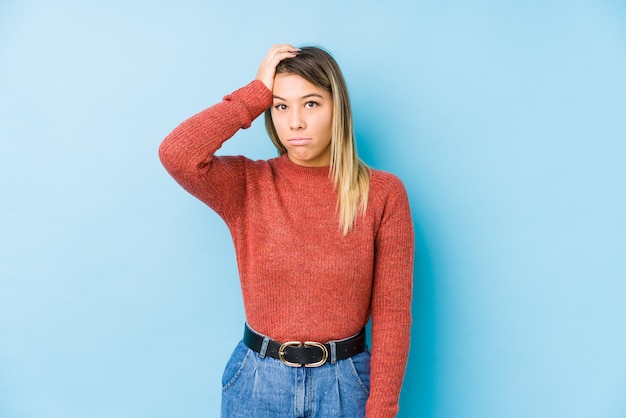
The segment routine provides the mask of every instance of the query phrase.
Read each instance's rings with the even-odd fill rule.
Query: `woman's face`
[[[296,164],[303,166],[314,167],[328,166],[330,162],[333,107],[333,101],[329,92],[311,83],[298,75],[286,73],[276,74],[273,89],[273,103],[271,111],[272,119],[280,141],[287,151],[289,159]]]

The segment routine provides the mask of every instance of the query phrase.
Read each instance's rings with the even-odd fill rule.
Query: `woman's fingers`
[[[259,67],[256,78],[261,81],[272,91],[276,67],[282,60],[295,57],[299,53],[300,49],[288,44],[277,44],[272,46],[262,61]]]

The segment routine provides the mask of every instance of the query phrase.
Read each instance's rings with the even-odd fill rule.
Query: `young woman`
[[[273,46],[260,65],[256,79],[218,103],[183,122],[162,143],[159,152],[164,166],[179,184],[218,213],[228,225],[235,246],[247,322],[243,338],[231,356],[223,374],[222,417],[394,417],[398,409],[398,400],[409,350],[414,239],[407,193],[397,176],[368,168],[357,156],[347,87],[335,60],[324,50],[313,47],[298,48],[284,44]],[[242,156],[214,156],[219,147],[241,128],[247,128],[263,111],[269,135],[280,156],[266,161],[253,161]],[[372,316],[372,355],[365,345],[364,327]]]

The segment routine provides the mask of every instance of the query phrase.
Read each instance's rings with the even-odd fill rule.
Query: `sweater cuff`
[[[394,404],[389,405],[388,403],[379,403],[372,397],[372,393],[370,391],[370,396],[367,402],[366,407],[366,418],[396,418],[399,408],[399,406],[397,402]]]

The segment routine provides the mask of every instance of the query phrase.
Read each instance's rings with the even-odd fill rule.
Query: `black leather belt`
[[[293,367],[317,367],[321,366],[330,360],[331,354],[331,343],[307,342],[291,341],[293,342],[280,343],[270,339],[266,349],[265,355],[279,360],[286,365]],[[365,328],[355,336],[344,340],[332,342],[335,346],[336,360],[343,360],[364,351],[366,343],[365,334]],[[265,337],[255,332],[246,324],[243,340],[244,344],[249,348],[257,352],[261,352]]]

